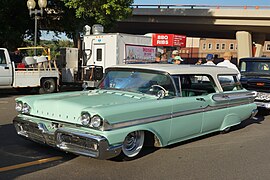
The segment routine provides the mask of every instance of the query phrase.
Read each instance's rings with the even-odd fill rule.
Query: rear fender
[[[224,118],[224,119],[222,124],[220,128],[221,131],[229,127],[231,127],[237,125],[241,123],[241,121],[240,117],[236,114],[230,114],[228,115]]]

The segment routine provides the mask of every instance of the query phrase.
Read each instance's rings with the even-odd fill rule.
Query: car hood
[[[119,121],[119,118],[122,114],[122,118],[126,118],[130,119],[132,115],[139,116],[145,116],[147,112],[144,105],[148,106],[147,103],[153,104],[153,101],[157,101],[157,97],[149,95],[128,92],[107,90],[94,90],[92,91],[71,92],[65,93],[60,93],[44,95],[26,96],[21,98],[17,98],[16,101],[21,101],[30,105],[31,109],[31,115],[38,117],[42,117],[48,119],[52,119],[65,122],[76,123],[80,123],[80,118],[81,112],[85,111],[89,112],[92,116],[97,114],[108,121]],[[139,110],[141,113],[137,115],[136,114]],[[145,113],[141,112],[144,111]]]

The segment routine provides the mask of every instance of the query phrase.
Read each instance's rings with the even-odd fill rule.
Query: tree
[[[10,50],[14,50],[18,47],[22,46],[23,44],[23,39],[26,37],[30,37],[30,36],[33,31],[30,30],[32,30],[34,26],[34,22],[30,19],[28,10],[26,6],[26,1],[16,0],[1,0],[0,7],[0,25],[1,23],[0,30],[0,47],[4,47],[9,49]]]
[[[80,34],[86,24],[91,25],[98,23],[102,24],[105,28],[105,30],[110,30],[118,19],[119,20],[126,18],[131,12],[130,6],[133,2],[133,0],[48,0],[48,5],[45,10],[44,17],[38,20],[38,29],[49,30],[57,32],[65,32],[69,38],[72,38],[76,48],[80,43]],[[10,50],[15,50],[17,47],[24,46],[24,39],[27,38],[32,41],[34,34],[34,20],[29,16],[29,12],[26,5],[27,1],[17,0],[1,0],[0,7],[0,46],[8,48]],[[38,33],[38,41],[39,39],[40,33]]]
[[[63,0],[59,1],[55,0],[50,0],[50,3],[48,3],[48,7],[50,7],[54,13],[48,13],[47,17],[47,22],[50,22],[49,27],[51,24],[54,29],[58,29],[65,32],[70,38],[72,38],[75,44],[75,47],[81,43],[77,42],[81,39],[79,35],[82,32],[83,28],[86,24],[91,25],[99,23],[103,25],[107,30],[111,29],[117,20],[123,19],[127,17],[131,14],[132,10],[130,6],[133,2],[133,0]]]
[[[67,7],[71,8],[76,9],[76,17],[81,18],[90,18],[94,21],[89,23],[98,23],[102,24],[107,27],[110,27],[115,21],[123,19],[127,17],[131,14],[132,10],[130,7],[133,2],[133,0],[62,0],[65,4]]]

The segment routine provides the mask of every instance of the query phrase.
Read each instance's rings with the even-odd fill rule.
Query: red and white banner
[[[152,37],[152,46],[175,46],[186,47],[186,36],[182,35],[172,34],[153,34]]]
[[[155,60],[156,48],[157,47],[146,46],[128,45],[127,44],[125,48],[126,52],[126,55],[125,60],[128,62],[148,62],[153,61]]]

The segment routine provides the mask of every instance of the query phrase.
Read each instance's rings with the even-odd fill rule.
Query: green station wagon
[[[161,64],[134,64],[132,65],[121,65],[108,68],[97,89],[81,91],[29,96],[21,97],[16,99],[16,109],[19,113],[14,119],[13,123],[19,135],[36,142],[59,148],[64,151],[101,159],[109,159],[117,156],[123,158],[134,158],[139,155],[144,146],[149,145],[157,147],[162,147],[217,131],[227,132],[231,127],[239,124],[244,120],[256,116],[257,108],[253,101],[257,93],[243,89],[240,83],[235,70],[223,67],[210,66]]]

